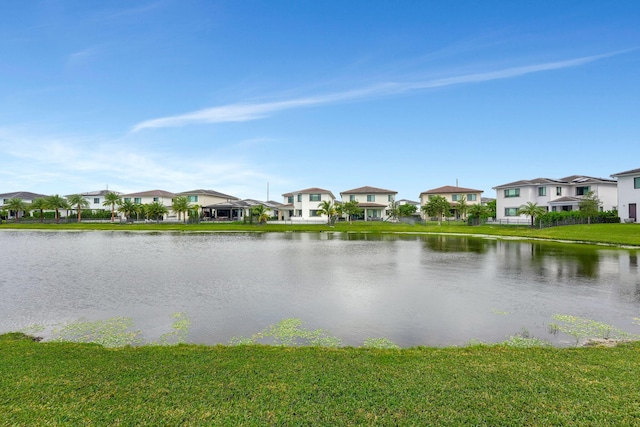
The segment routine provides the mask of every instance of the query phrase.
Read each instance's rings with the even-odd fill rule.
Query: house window
[[[546,187],[538,187],[538,196],[546,196],[547,194]]]
[[[470,201],[477,201],[477,195],[475,194],[467,194],[467,200]]]
[[[518,197],[520,196],[520,189],[518,188],[514,188],[516,189],[505,189],[504,192],[504,196],[505,198]]]
[[[460,200],[460,195],[456,194],[453,194],[452,197],[452,201],[454,201],[455,202]]]
[[[357,200],[356,199],[355,195],[350,195],[349,198],[349,200],[353,202],[353,201]]]
[[[141,204],[141,198],[137,197],[135,198],[134,199],[134,203],[137,204]]]
[[[557,196],[561,196],[562,194],[562,187],[558,187],[560,186],[556,187],[556,194]]]
[[[367,195],[367,202],[375,202],[375,195]]]
[[[588,186],[583,186],[581,187],[576,187],[576,195],[579,196],[583,196],[588,194],[590,190],[590,187]]]
[[[394,196],[392,195],[388,195],[388,200],[389,202],[393,202],[394,200]]]
[[[96,204],[100,204],[100,199],[98,198],[94,198],[93,203]]]
[[[634,177],[634,189],[640,189],[640,177]]]
[[[189,195],[191,196],[187,196],[188,200],[188,202],[193,203],[197,203],[198,201],[198,196],[196,195]],[[156,198],[154,198],[154,201],[156,201]]]
[[[297,202],[302,202],[302,194],[298,194],[297,197]]]
[[[312,202],[317,202],[321,201],[321,195],[319,194],[310,194],[309,197],[309,201]]]
[[[3,199],[3,204],[7,204],[9,199]]]
[[[287,200],[287,204],[288,203],[292,204],[294,201],[294,197],[292,196],[288,196]]]
[[[126,202],[130,202],[131,200],[131,198],[124,198],[125,203]]]
[[[319,216],[318,211],[319,210],[310,210],[309,212],[309,216],[312,217],[317,217]]]
[[[506,217],[513,216],[518,216],[517,214],[518,208],[513,207],[511,208],[505,208],[505,215]]]
[[[158,202],[159,200],[159,198],[158,197],[154,197],[153,200],[153,202]]]

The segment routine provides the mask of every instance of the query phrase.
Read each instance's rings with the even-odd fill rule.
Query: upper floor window
[[[538,196],[546,196],[547,194],[547,188],[545,187],[538,187]]]
[[[356,200],[356,196],[354,195],[350,195],[349,198],[350,201],[354,201]]]
[[[321,201],[321,194],[310,194],[309,197],[309,201],[312,202],[316,202]]]
[[[367,202],[375,202],[375,195],[367,195]]]
[[[394,200],[394,196],[392,195],[388,195],[388,200],[389,202],[393,202]]]
[[[130,202],[131,200],[131,198],[125,197],[124,200],[126,202]]]
[[[467,200],[470,201],[477,201],[477,195],[475,194],[467,194]]]
[[[142,202],[141,203],[141,198],[137,197],[135,198],[134,199],[134,203],[137,204],[141,204]]]
[[[640,189],[640,177],[635,177],[634,180],[634,189]]]
[[[452,197],[452,201],[454,201],[455,202],[460,200],[461,196],[462,195],[457,194],[453,194]]]
[[[191,196],[187,196],[188,200],[188,202],[193,203],[197,203],[198,201],[198,196],[196,195],[189,195]]]
[[[153,202],[158,202],[159,200],[159,198],[158,197],[154,197],[153,200]]]
[[[298,194],[297,197],[297,202],[302,202],[302,194]]]
[[[287,201],[287,203],[293,203],[294,201],[294,197],[292,196],[288,196]]]
[[[98,198],[94,198],[93,202],[94,204],[98,204],[100,203],[100,199]]]
[[[557,196],[561,196],[562,194],[562,187],[558,186],[557,188],[556,186],[556,194]]]
[[[579,196],[583,196],[588,194],[590,190],[590,187],[588,186],[583,186],[581,187],[576,187],[576,195]]]
[[[504,197],[506,198],[515,197],[519,197],[520,195],[520,189],[518,188],[514,188],[516,189],[505,189],[504,192]]]

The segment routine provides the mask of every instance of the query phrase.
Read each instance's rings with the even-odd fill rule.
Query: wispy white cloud
[[[178,127],[191,124],[208,123],[242,122],[255,120],[267,117],[277,112],[285,110],[315,106],[348,101],[355,101],[371,97],[387,96],[412,91],[511,78],[539,72],[575,67],[616,55],[623,52],[614,52],[605,54],[576,58],[567,60],[515,67],[492,71],[461,75],[423,81],[403,82],[387,82],[360,89],[315,96],[280,101],[257,103],[238,103],[203,109],[188,113],[148,120],[138,123],[132,128],[132,132],[150,128]]]

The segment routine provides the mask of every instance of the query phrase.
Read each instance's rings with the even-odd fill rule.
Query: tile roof
[[[545,184],[560,185],[572,185],[584,183],[597,183],[612,184],[617,182],[615,180],[604,178],[599,178],[581,175],[572,175],[559,179],[539,178],[528,180],[522,180],[496,186],[492,189],[497,189],[507,187],[529,186]]]
[[[640,174],[640,167],[639,169],[635,169],[617,173],[610,176],[615,177],[631,174]]]
[[[397,194],[397,191],[388,190],[369,186],[364,186],[362,187],[340,192],[340,194],[380,194],[382,193],[387,194]]]
[[[433,189],[425,191],[420,194],[442,194],[463,193],[482,193],[483,190],[472,189],[468,188],[452,186],[444,186]]]
[[[18,198],[24,200],[32,200],[38,198],[48,197],[47,195],[34,193],[25,191],[20,191],[16,192],[0,194],[0,198],[7,199],[14,198]]]
[[[330,194],[332,198],[336,199],[335,198],[335,197],[331,191],[325,189],[314,187],[310,188],[306,189],[287,193],[281,195],[284,197],[288,197],[293,196],[297,194]]]
[[[186,191],[178,193],[175,194],[180,195],[206,195],[234,200],[239,200],[239,198],[233,196],[218,192],[214,190],[197,189],[197,190]]]
[[[151,190],[149,191],[126,194],[120,195],[123,197],[155,197],[174,198],[177,194],[162,190]]]

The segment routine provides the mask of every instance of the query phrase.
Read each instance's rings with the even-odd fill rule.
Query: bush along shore
[[[61,224],[6,222],[0,226],[0,230],[112,231],[183,232],[328,232],[351,233],[376,233],[451,234],[485,236],[505,238],[539,239],[636,247],[640,247],[640,224],[589,224],[562,226],[542,229],[525,226],[487,225],[470,226],[461,222],[444,223],[440,225],[430,222],[415,225],[400,223],[376,222],[340,222],[332,226],[324,224],[255,224],[233,223],[202,223],[198,224],[168,223],[91,223],[90,222]]]

